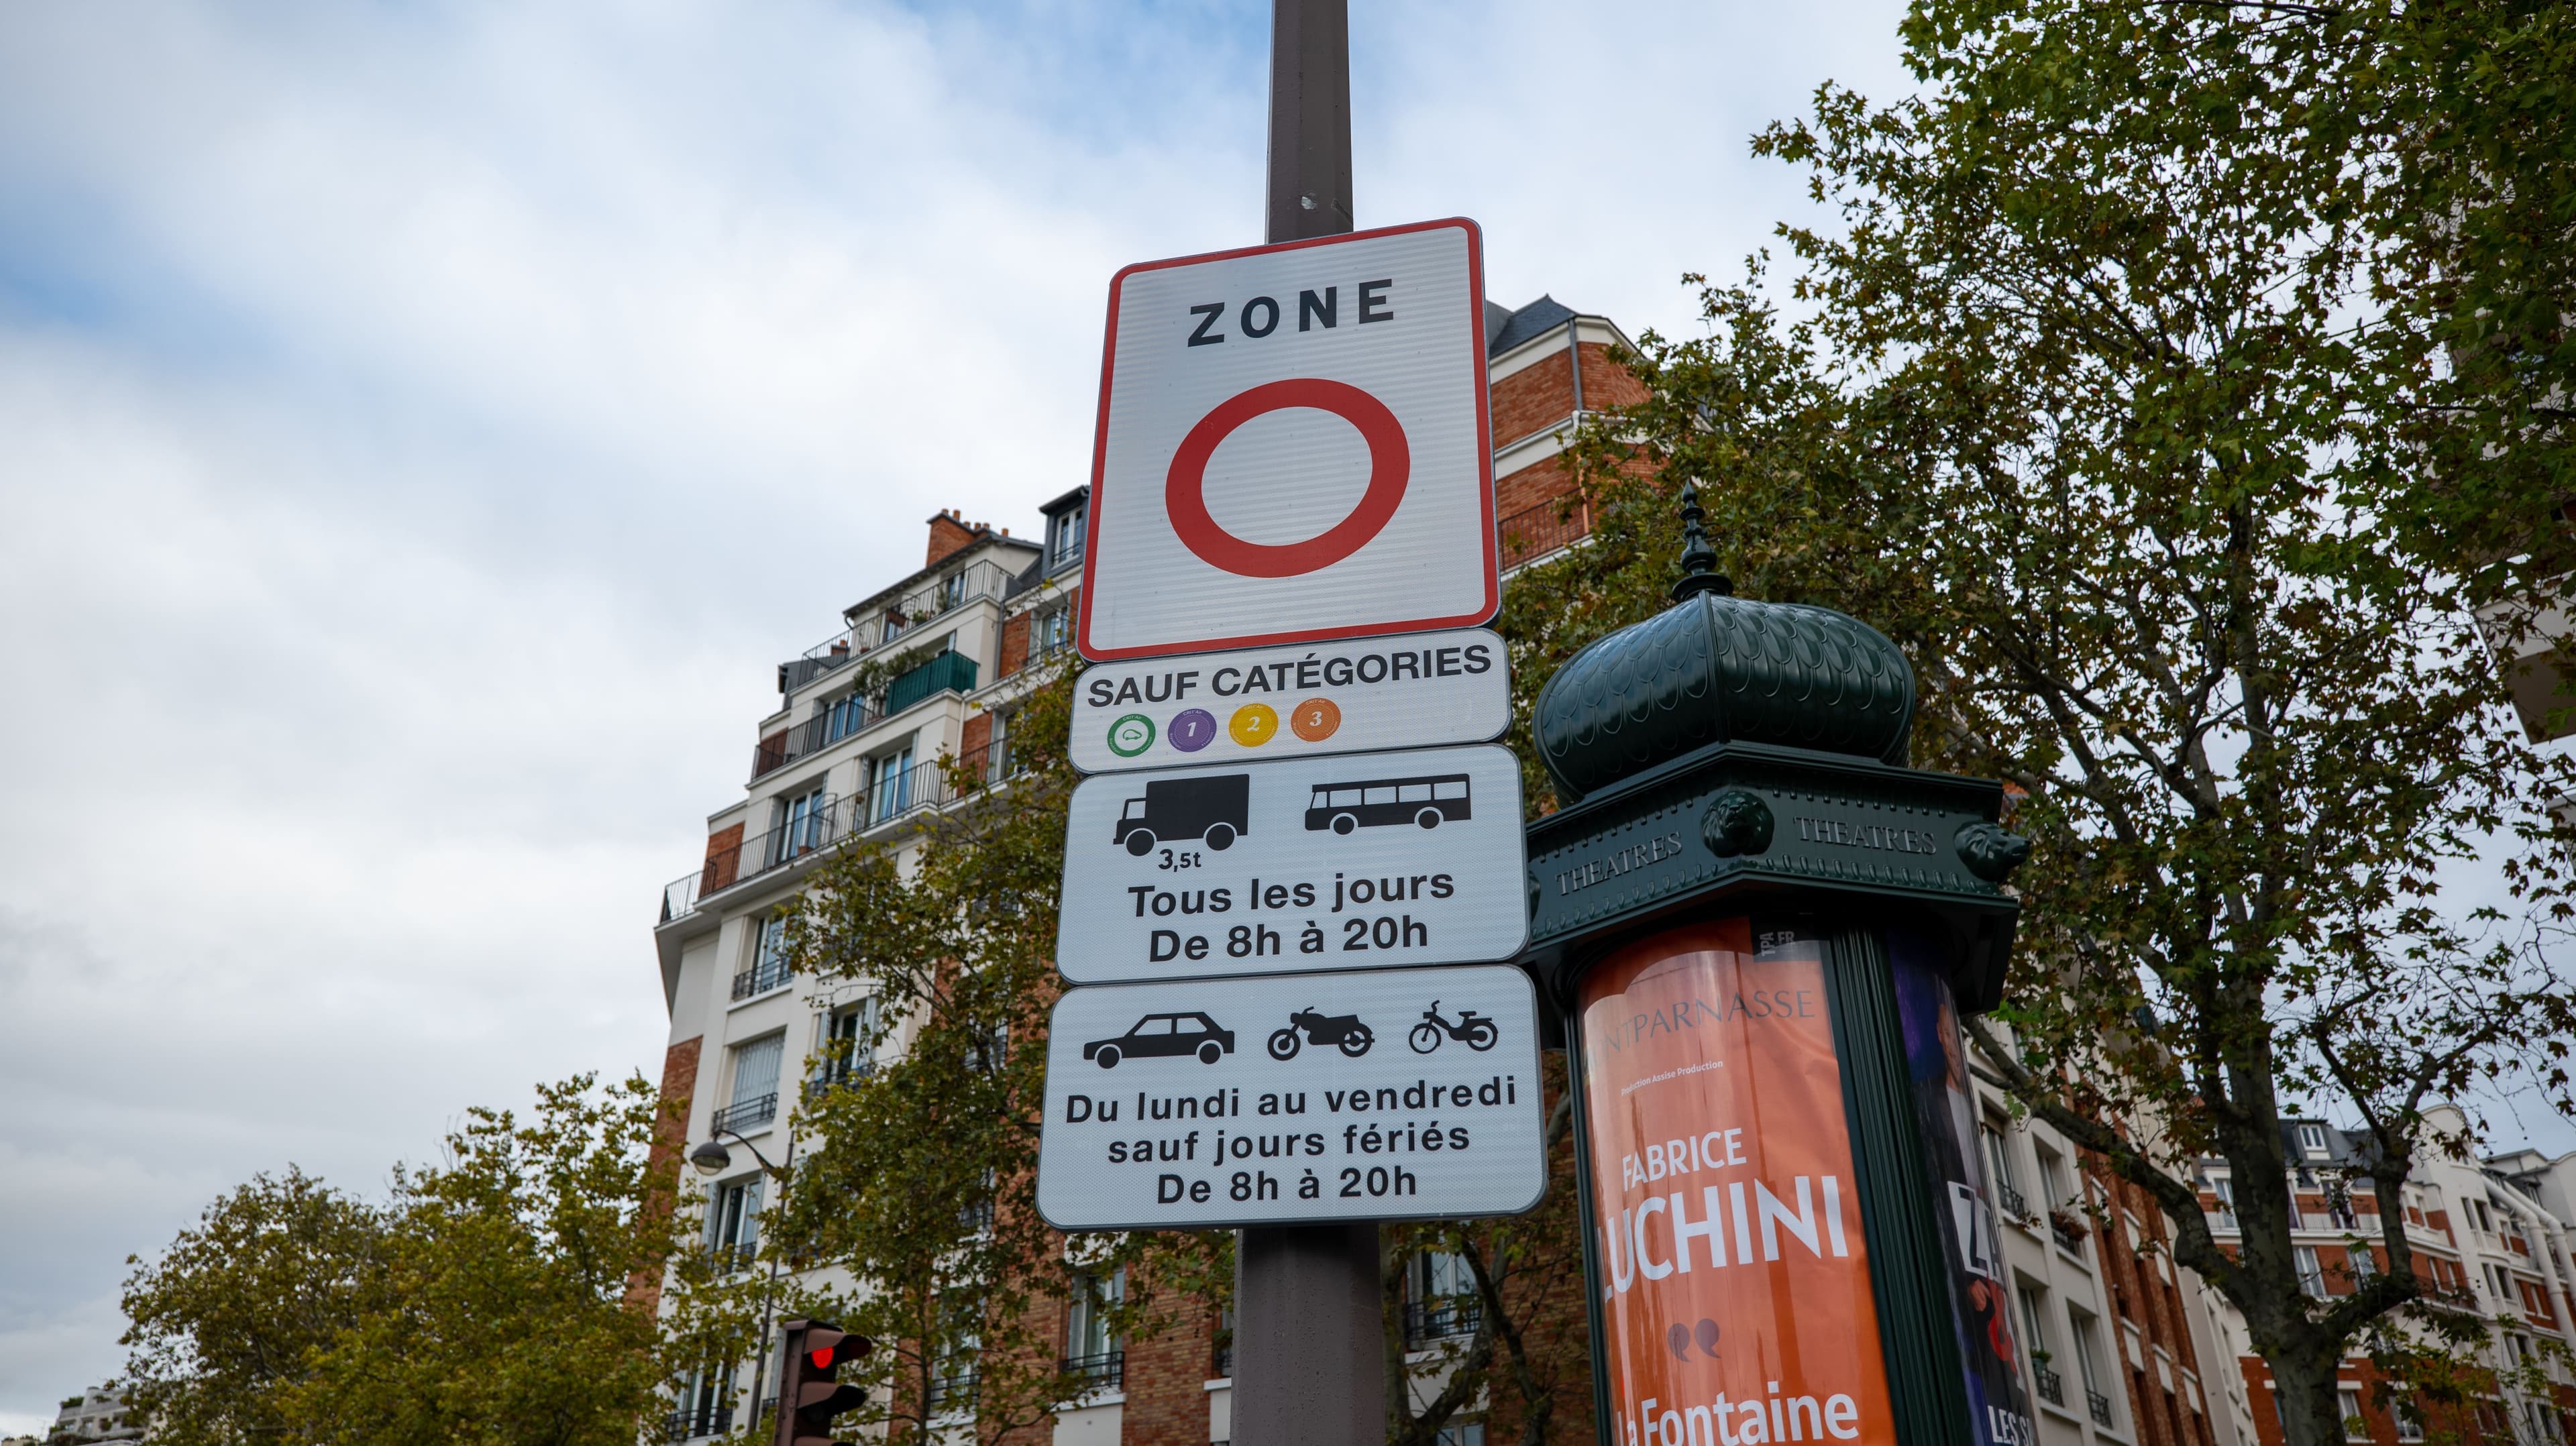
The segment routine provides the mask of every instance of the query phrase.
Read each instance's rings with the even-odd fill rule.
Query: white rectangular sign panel
[[[1088,658],[1105,660],[1467,626],[1489,620],[1499,600],[1479,233],[1473,221],[1455,219],[1125,267],[1112,281],[1077,644]]]
[[[1090,777],[1070,798],[1056,960],[1062,974],[1079,983],[1494,961],[1513,957],[1527,941],[1528,910],[1519,764],[1509,749],[1489,744]]]
[[[1492,740],[1508,727],[1511,706],[1506,651],[1500,636],[1482,629],[1464,629],[1305,646],[1215,653],[1097,665],[1082,674],[1077,687],[1070,753],[1075,767],[1088,773],[1311,756]]]
[[[1546,1185],[1535,993],[1526,975],[1509,965],[1326,976],[1279,976],[1072,989],[1052,1014],[1037,1197],[1042,1217],[1061,1230],[1157,1229],[1516,1214],[1536,1204]]]

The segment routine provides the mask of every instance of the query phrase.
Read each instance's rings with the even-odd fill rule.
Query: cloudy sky
[[[1258,241],[1267,27],[1263,2],[939,4],[162,4],[20,0],[0,8],[0,913],[0,1433],[50,1421],[56,1400],[115,1371],[125,1257],[159,1248],[219,1191],[290,1162],[371,1191],[397,1158],[423,1159],[468,1103],[521,1104],[533,1080],[657,1067],[665,1028],[649,932],[661,883],[694,867],[705,814],[735,797],[776,663],[834,632],[839,607],[919,563],[925,516],[948,505],[1020,532],[1086,469],[1105,281],[1121,263]],[[1363,225],[1465,213],[1484,223],[1495,300],[1555,296],[1638,328],[1689,326],[1683,270],[1726,271],[1803,203],[1795,175],[1747,156],[1746,136],[1830,76],[1883,96],[1902,89],[1891,4],[1359,0],[1354,18],[1357,203]]]

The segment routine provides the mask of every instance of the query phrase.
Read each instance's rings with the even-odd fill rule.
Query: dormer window
[[[2308,1154],[2321,1156],[2328,1153],[2327,1141],[2324,1127],[2320,1124],[2306,1123],[2298,1126],[2298,1135],[2303,1151]]]
[[[1085,508],[1077,504],[1050,518],[1047,557],[1050,570],[1080,558],[1084,538]]]

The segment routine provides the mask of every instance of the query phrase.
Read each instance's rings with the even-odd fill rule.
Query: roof
[[[1547,295],[1515,310],[1487,301],[1485,308],[1488,357],[1498,356],[1570,321],[1578,313]]]

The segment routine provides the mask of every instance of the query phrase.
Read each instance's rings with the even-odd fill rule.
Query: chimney
[[[925,566],[932,566],[969,545],[975,540],[976,532],[958,519],[958,509],[950,508],[933,515],[929,520],[930,531]]]

